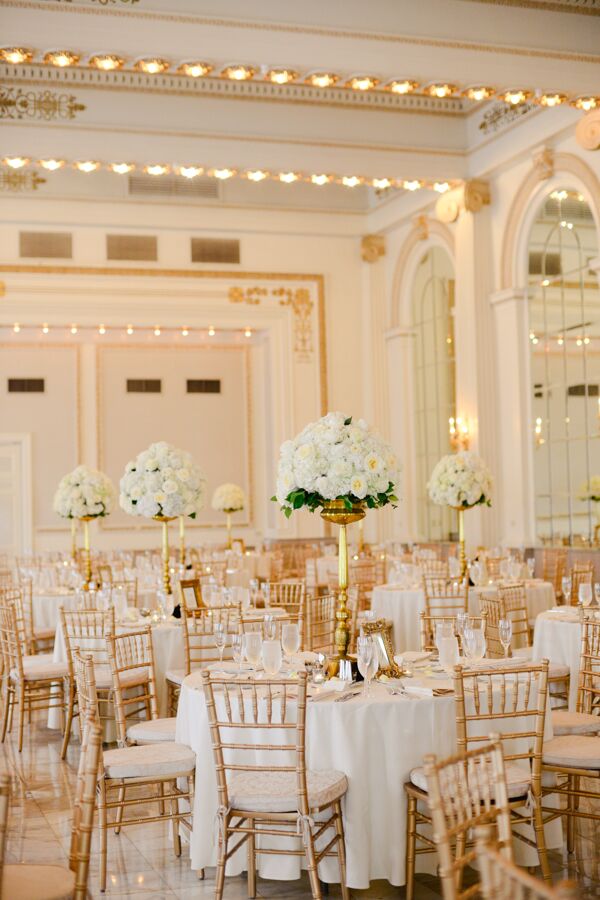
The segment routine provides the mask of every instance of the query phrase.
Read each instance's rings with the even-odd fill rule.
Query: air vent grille
[[[8,378],[8,393],[43,393],[45,390],[45,380],[42,378]]]
[[[127,393],[161,393],[161,389],[162,387],[160,379],[127,379],[126,387]]]
[[[149,175],[135,174],[128,177],[129,194],[133,196],[162,196],[198,199],[219,199],[219,183],[214,179],[197,177],[193,179],[187,179],[180,176],[170,175],[164,175],[159,178]]]
[[[157,250],[157,238],[153,236],[127,235],[106,235],[106,252],[108,260],[151,261],[156,261],[158,257]]]
[[[191,261],[203,263],[219,263],[240,264],[240,240],[201,238],[191,238]]]
[[[19,232],[19,252],[21,258],[63,258],[68,259],[72,258],[72,235],[68,233],[34,232]]]
[[[221,393],[221,381],[218,379],[187,379],[187,393]]]
[[[571,397],[599,397],[599,384],[578,384],[568,386],[567,395]]]

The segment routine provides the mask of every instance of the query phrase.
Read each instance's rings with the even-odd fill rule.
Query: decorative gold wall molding
[[[429,236],[429,221],[426,215],[418,215],[413,221],[413,226],[419,240],[427,240]]]
[[[600,108],[585,114],[578,122],[576,128],[576,138],[579,145],[586,150],[596,150],[600,149]]]
[[[46,121],[57,119],[73,119],[80,112],[86,109],[84,104],[79,103],[74,95],[47,90],[36,91],[32,90],[25,91],[20,88],[8,87],[0,87],[0,119],[36,119]]]
[[[251,305],[260,305],[261,299],[266,298],[268,294],[268,290],[266,288],[256,287],[245,288],[237,287],[231,287],[228,294],[230,302],[237,303],[245,303]]]
[[[538,176],[539,180],[542,181],[549,179],[554,173],[554,151],[549,148],[544,148],[535,151],[532,155],[533,167]]]
[[[435,209],[437,218],[444,223],[450,223],[456,221],[462,212],[478,213],[485,206],[491,203],[489,184],[482,180],[471,180],[444,194],[437,200]]]
[[[233,303],[245,303],[251,305],[258,305],[270,296],[279,299],[279,305],[289,307],[294,315],[294,350],[298,361],[307,362],[311,360],[313,349],[313,339],[311,319],[313,307],[309,289],[303,288],[275,288],[269,289],[258,287],[243,288],[235,286],[229,289],[228,296],[229,301]]]
[[[25,171],[0,169],[0,190],[10,192],[21,192],[31,190],[37,190],[38,185],[45,183],[47,179],[41,177],[34,171]]]
[[[384,256],[386,249],[384,236],[377,234],[369,234],[362,237],[361,242],[361,256],[363,260],[368,263],[374,263]]]

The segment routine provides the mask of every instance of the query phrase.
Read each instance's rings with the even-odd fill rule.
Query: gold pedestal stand
[[[179,550],[179,559],[180,565],[185,566],[186,557],[185,538],[185,530],[184,517],[180,515],[179,520],[179,539],[180,543]]]
[[[232,536],[231,515],[230,511],[225,510],[226,514],[226,520],[227,538],[226,549],[231,550],[233,546]]]
[[[76,561],[77,555],[77,521],[74,517],[71,520],[71,559]]]
[[[349,615],[347,608],[348,569],[347,525],[357,522],[364,518],[366,513],[362,505],[354,505],[351,510],[347,509],[342,500],[332,500],[326,502],[320,514],[324,520],[339,527],[338,554],[339,558],[338,581],[339,585],[338,600],[336,615],[337,624],[335,632],[335,642],[337,653],[337,661],[347,658],[347,652],[350,636],[347,622]]]
[[[89,535],[89,523],[94,517],[92,516],[80,517],[80,521],[83,522],[84,536],[84,579],[83,590],[88,591],[90,590],[92,578],[92,572]]]
[[[460,574],[461,580],[464,579],[467,573],[467,564],[465,548],[464,516],[465,507],[452,507],[457,510],[458,516],[459,548],[459,552]]]
[[[166,594],[171,594],[172,590],[170,577],[169,556],[168,523],[174,520],[177,517],[154,516],[153,519],[162,523],[162,547],[163,569],[163,586]]]

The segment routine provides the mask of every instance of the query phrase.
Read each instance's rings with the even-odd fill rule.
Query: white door
[[[0,435],[0,554],[19,555],[31,552],[31,481],[30,458],[30,435]]]

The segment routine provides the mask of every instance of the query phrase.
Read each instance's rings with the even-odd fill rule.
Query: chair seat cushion
[[[525,769],[514,764],[506,763],[505,766],[507,785],[508,798],[512,800],[527,794],[531,784],[530,775]],[[428,791],[427,781],[423,767],[417,767],[410,772],[410,782],[424,792]]]
[[[513,649],[512,653],[513,657],[521,659],[530,660],[532,659],[533,646],[527,646]]]
[[[147,683],[148,679],[148,673],[146,668],[136,669],[120,674],[119,678],[121,686],[132,687]],[[97,664],[95,668],[96,685],[98,690],[110,690],[113,686],[113,679],[109,664]]]
[[[187,674],[185,669],[169,669],[166,673],[165,677],[167,681],[171,682],[180,686]]]
[[[53,662],[53,653],[40,653],[36,654],[28,654],[23,656],[23,661],[27,663],[27,665],[42,664],[48,664]]]
[[[152,744],[109,750],[103,754],[103,761],[106,775],[110,778],[158,778],[173,777],[190,774],[194,770],[196,761],[195,754],[189,747],[183,744],[172,742],[156,743]]]
[[[68,674],[68,667],[66,662],[53,662],[46,659],[40,662],[36,656],[23,657],[23,667],[24,677],[26,681],[58,679],[65,678]],[[17,680],[17,671],[13,669],[10,673],[11,680]]]
[[[566,735],[585,734],[594,734],[600,732],[600,715],[593,715],[585,713],[571,712],[564,710],[552,710],[551,714],[553,733],[555,737]]]
[[[229,794],[230,804],[233,809],[244,811],[271,812],[295,812],[298,808],[296,789],[296,772],[261,771],[259,772],[241,772],[234,775],[229,782]],[[326,806],[342,797],[348,789],[347,777],[341,772],[333,770],[324,771],[307,771],[308,806],[313,809]]]
[[[542,755],[542,760],[545,764],[596,770],[600,770],[600,737],[593,736],[575,735],[570,734],[557,737],[543,744]]]
[[[147,744],[157,742],[164,742],[175,741],[176,723],[176,717],[170,717],[144,721],[134,724],[127,728],[127,737],[132,743],[141,744]]]
[[[52,865],[11,864],[3,866],[2,883],[2,897],[11,898],[15,900],[73,900],[75,885],[75,874],[65,867]]]
[[[34,630],[34,638],[37,640],[47,640],[54,639],[56,631],[56,628],[50,628],[44,629],[40,628]]]
[[[548,677],[550,680],[561,679],[566,679],[570,677],[570,670],[569,666],[561,664],[554,663],[550,663],[548,673]]]

